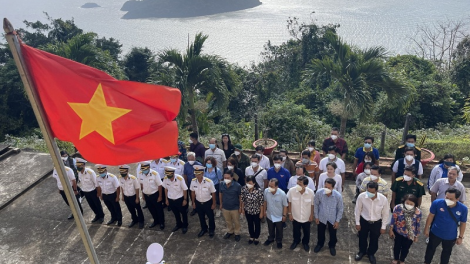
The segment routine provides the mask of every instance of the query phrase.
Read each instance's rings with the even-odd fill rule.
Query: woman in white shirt
[[[337,168],[337,167],[336,163],[332,162],[328,162],[326,166],[326,172],[320,174],[317,189],[318,190],[322,189],[324,187],[324,183],[327,178],[333,178],[336,182],[334,189],[341,193],[343,191],[342,182],[342,177],[334,172]]]

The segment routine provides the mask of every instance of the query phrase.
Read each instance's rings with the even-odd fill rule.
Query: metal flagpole
[[[50,126],[44,112],[37,93],[26,66],[23,59],[19,39],[13,27],[7,18],[4,18],[3,25],[4,30],[6,33],[6,37],[22,80],[29,100],[31,104],[52,159],[54,166],[56,169],[72,212],[78,229],[90,261],[93,264],[100,264],[94,248],[83,217],[78,209],[79,207],[71,186],[69,180],[65,178],[66,173],[65,168],[60,155],[58,147],[52,135]]]

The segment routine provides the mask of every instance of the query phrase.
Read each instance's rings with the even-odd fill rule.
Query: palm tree
[[[181,113],[185,119],[188,113],[193,132],[198,132],[197,115],[197,111],[195,104],[199,96],[210,100],[210,105],[217,111],[221,111],[228,105],[230,95],[237,91],[240,85],[240,82],[235,72],[227,62],[218,56],[212,55],[201,54],[204,43],[209,36],[197,33],[194,42],[189,44],[185,54],[180,54],[180,52],[174,49],[166,50],[159,55],[161,62],[169,64],[171,69],[169,74],[173,74],[174,85],[181,90],[183,97],[182,108]],[[160,74],[160,78],[165,78]]]
[[[340,134],[344,136],[346,128],[346,124],[349,119],[356,118],[362,119],[369,116],[373,109],[374,105],[374,94],[382,91],[386,93],[389,100],[397,100],[407,93],[408,89],[396,79],[391,76],[385,67],[384,61],[386,57],[386,53],[384,47],[374,47],[362,50],[357,50],[346,43],[334,33],[327,33],[326,37],[329,41],[334,51],[334,55],[330,56],[326,56],[321,59],[312,59],[304,73],[304,80],[326,76],[330,78],[329,90],[338,97],[329,104],[330,111],[341,118]]]

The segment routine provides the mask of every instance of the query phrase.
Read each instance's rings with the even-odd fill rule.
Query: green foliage
[[[126,75],[130,81],[147,82],[150,76],[152,68],[155,63],[155,54],[147,47],[143,48],[133,47],[131,51],[127,54],[124,57],[123,63],[124,69]]]

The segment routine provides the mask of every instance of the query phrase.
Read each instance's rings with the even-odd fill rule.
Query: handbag
[[[451,216],[453,220],[454,220],[458,227],[460,226],[460,222],[457,220],[455,216],[450,209],[450,207],[448,206],[446,206],[447,210]]]

